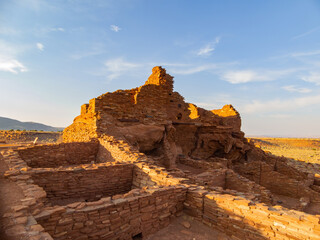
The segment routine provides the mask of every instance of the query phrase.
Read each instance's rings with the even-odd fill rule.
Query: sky
[[[174,76],[175,84],[174,90],[179,92],[187,101],[209,110],[222,108],[224,104],[232,104],[240,113],[242,120],[242,130],[249,136],[302,137],[320,137],[320,1],[316,0],[255,0],[228,0],[222,1],[212,0],[56,0],[0,0],[0,116],[12,118],[22,121],[38,122],[58,127],[65,127],[71,124],[74,118],[80,114],[80,106],[96,96],[119,89],[130,89],[144,84],[151,72],[153,66],[164,66],[170,75]]]

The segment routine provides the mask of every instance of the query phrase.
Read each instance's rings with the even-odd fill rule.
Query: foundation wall
[[[46,170],[32,173],[32,178],[36,184],[44,188],[47,194],[47,197],[50,202],[54,204],[59,204],[60,201],[74,202],[77,201],[92,201],[100,199],[101,197],[110,196],[127,192],[131,190],[132,184],[132,178],[133,166],[129,164],[124,165],[105,166],[101,166],[91,169],[75,168],[71,170],[64,170],[50,171]]]
[[[320,193],[313,190],[309,187],[310,184],[307,185],[306,178],[305,181],[295,179],[283,174],[285,171],[283,167],[281,169],[281,173],[276,170],[275,166],[262,162],[252,162],[241,166],[239,165],[235,167],[235,171],[247,178],[254,181],[269,190],[273,193],[290,197],[297,198],[306,197],[310,198],[310,202],[320,202]],[[289,167],[288,171],[292,172]]]
[[[61,137],[63,133],[55,132],[48,132],[28,131],[16,131],[0,130],[0,140],[4,140],[9,142],[13,141],[24,142],[32,142],[37,138],[38,138],[37,142],[42,142],[40,141],[49,142],[54,142],[58,141]]]
[[[259,200],[265,203],[271,203],[272,201],[271,192],[264,187],[261,186],[252,181],[249,180],[245,178],[230,170],[226,171],[226,180],[225,185],[226,189],[231,189],[240,192],[260,195]]]
[[[112,137],[104,137],[103,139],[99,139],[100,143],[100,148],[98,154],[98,161],[114,161],[126,163],[134,163],[133,186],[137,187],[141,187],[158,185],[167,186],[174,185],[187,182],[187,180],[183,178],[177,178],[173,177],[167,172],[165,168],[156,165],[152,158],[148,158],[145,154],[141,153],[134,149],[130,146],[124,141],[116,139]]]
[[[186,212],[202,221],[207,225],[217,229],[233,237],[233,239],[248,239],[252,240],[265,239],[311,239],[316,240],[320,239],[320,233],[319,216],[310,215],[296,211],[285,209],[279,206],[271,207],[260,203],[255,204],[241,197],[236,197],[226,194],[219,194],[215,192],[209,192],[199,189],[193,189],[189,188],[186,199],[184,204]]]
[[[30,147],[19,149],[17,151],[21,159],[25,161],[29,167],[38,168],[53,168],[61,166],[70,165],[75,165],[89,163],[96,160],[96,155],[98,151],[98,142],[91,142],[83,143],[77,142],[75,143],[64,143],[48,145],[42,145]]]
[[[104,198],[97,202],[87,203],[76,203],[63,207],[56,207],[38,214],[35,218],[55,240],[74,239],[97,239],[101,240],[130,239],[134,236],[141,233],[143,237],[155,232],[169,224],[171,219],[174,218],[176,213],[182,211],[187,189],[180,187],[171,187],[168,188],[149,190],[134,197],[129,193],[122,198],[114,200],[108,198]]]

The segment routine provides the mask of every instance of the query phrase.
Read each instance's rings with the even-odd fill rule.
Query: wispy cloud
[[[1,26],[0,29],[0,35],[5,35],[14,36],[19,34],[21,32],[17,30],[12,28],[6,27]]]
[[[214,41],[210,43],[209,43],[202,48],[198,50],[197,55],[200,56],[210,56],[213,52],[215,50],[215,46],[220,42],[220,37],[216,37]]]
[[[291,39],[296,39],[301,38],[313,33],[314,32],[318,31],[319,29],[320,31],[320,27],[316,27],[316,28],[310,30],[298,35],[295,36]]]
[[[306,93],[308,93],[312,92],[312,90],[308,88],[299,88],[293,85],[289,85],[287,86],[283,86],[282,89],[283,89],[290,92]]]
[[[320,85],[320,72],[310,72],[309,75],[301,77],[302,80],[308,82],[313,83],[317,85]]]
[[[0,55],[0,71],[9,72],[16,74],[20,72],[24,72],[28,70],[27,69],[22,63],[15,59],[6,58],[6,57]]]
[[[61,27],[55,27],[54,28],[50,28],[49,27],[48,32],[65,32],[65,29]]]
[[[26,8],[30,9],[36,12],[39,12],[45,10],[52,10],[57,8],[53,6],[53,5],[48,4],[52,2],[49,1],[41,0],[24,0],[22,1],[17,1],[18,3],[19,4]]]
[[[115,25],[111,25],[110,28],[111,30],[115,32],[119,32],[121,29],[119,26]]]
[[[41,51],[45,50],[44,49],[44,45],[43,44],[38,42],[37,44],[36,42],[36,47]]]
[[[27,69],[20,61],[16,59],[16,57],[21,49],[21,48],[18,47],[6,42],[2,41],[0,41],[0,71],[9,72],[16,74],[20,72],[25,72],[28,70]]]
[[[105,45],[100,43],[95,43],[91,46],[89,46],[85,48],[85,50],[80,51],[73,54],[70,57],[75,60],[78,60],[89,57],[94,56],[100,55],[106,52],[105,47]]]
[[[242,112],[247,113],[266,112],[270,112],[283,111],[281,112],[290,111],[299,108],[314,105],[319,105],[320,103],[320,95],[313,95],[315,96],[311,96],[296,98],[284,100],[277,99],[269,101],[258,101],[256,100],[249,104],[244,105],[241,109]]]
[[[300,57],[309,56],[320,55],[320,50],[316,50],[312,51],[298,52],[290,54],[291,57]]]
[[[128,62],[124,60],[121,58],[115,58],[117,59],[113,59],[106,61],[104,65],[105,65],[107,73],[107,79],[111,81],[117,78],[125,73],[127,73],[134,69],[136,69],[142,66],[143,65],[139,64]]]
[[[219,67],[215,64],[205,64],[203,65],[197,65],[199,66],[191,65],[183,66],[179,68],[171,68],[170,71],[172,74],[187,75],[193,74],[209,70],[218,68]]]
[[[222,74],[221,78],[226,81],[233,84],[238,84],[251,82],[270,81],[275,80],[289,74],[294,72],[298,70],[296,69],[286,69],[282,70],[246,70],[232,71],[228,71]]]

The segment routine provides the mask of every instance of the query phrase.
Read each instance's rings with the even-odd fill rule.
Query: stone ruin
[[[241,129],[241,119],[239,113],[230,105],[225,105],[222,109],[209,111],[190,103],[186,103],[181,95],[173,90],[173,79],[162,67],[154,67],[151,75],[143,86],[129,90],[120,90],[102,95],[81,106],[81,113],[63,133],[63,143],[34,146],[2,151],[2,157],[10,169],[5,173],[6,177],[20,186],[25,196],[19,205],[13,206],[4,216],[6,233],[14,239],[80,240],[103,239],[145,239],[151,234],[169,225],[172,220],[182,212],[210,227],[225,233],[233,239],[320,239],[320,172],[317,166],[267,154],[246,139]]]

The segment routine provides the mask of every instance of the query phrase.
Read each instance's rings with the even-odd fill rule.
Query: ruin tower
[[[144,85],[130,90],[120,90],[110,93],[106,93],[96,98],[91,99],[88,104],[81,105],[81,115],[75,118],[73,124],[66,128],[63,133],[64,142],[86,142],[107,135],[120,136],[127,140],[133,145],[138,147],[140,151],[147,153],[166,156],[166,165],[174,165],[176,156],[180,154],[188,155],[193,154],[198,157],[207,157],[218,152],[220,157],[230,153],[231,149],[236,149],[235,144],[234,136],[243,137],[244,134],[240,131],[241,123],[240,115],[231,105],[227,105],[221,109],[209,111],[201,108],[193,104],[185,102],[183,97],[177,92],[173,92],[173,77],[166,73],[165,69],[159,66],[152,68],[152,73]],[[226,143],[229,147],[223,147]],[[208,136],[208,132],[213,134]]]

